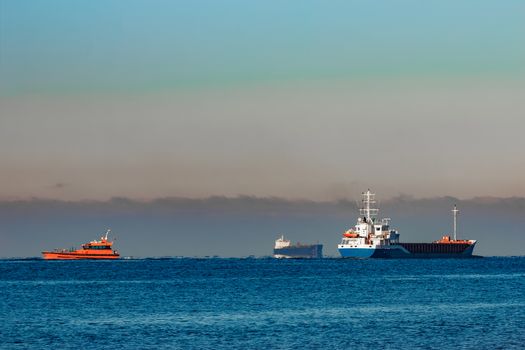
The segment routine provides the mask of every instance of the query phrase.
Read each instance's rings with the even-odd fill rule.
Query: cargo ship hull
[[[286,247],[280,248],[275,248],[273,252],[275,258],[306,258],[317,259],[322,258],[322,251],[323,245],[319,244],[313,244],[315,245],[293,246]]]
[[[401,259],[408,258],[468,258],[476,257],[472,255],[476,243],[468,244],[458,244],[424,243],[400,243],[386,247],[368,248],[339,248],[339,252],[343,258],[397,258]]]

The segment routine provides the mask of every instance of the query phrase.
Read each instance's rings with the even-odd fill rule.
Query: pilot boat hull
[[[68,260],[91,259],[117,259],[121,256],[118,254],[90,254],[86,253],[68,252],[42,252],[44,260]]]

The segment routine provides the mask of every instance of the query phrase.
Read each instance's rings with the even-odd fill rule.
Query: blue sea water
[[[525,258],[489,258],[465,260],[357,260],[187,259],[91,261],[0,260],[0,348],[7,349],[287,349],[525,349]]]

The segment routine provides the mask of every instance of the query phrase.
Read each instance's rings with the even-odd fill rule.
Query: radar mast
[[[459,212],[456,205],[454,205],[454,209],[452,210],[453,214],[453,230],[454,240],[457,240],[457,216]]]
[[[363,198],[362,201],[362,207],[360,210],[360,214],[364,216],[365,220],[369,223],[373,223],[375,217],[378,213],[379,209],[375,208],[372,207],[372,205],[376,204],[375,195],[376,194],[371,193],[370,189],[369,188],[366,192],[362,193]]]

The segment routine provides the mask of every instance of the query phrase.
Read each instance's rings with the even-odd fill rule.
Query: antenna
[[[454,209],[452,210],[453,214],[453,219],[454,217],[453,224],[454,240],[458,239],[457,238],[457,215],[459,212],[456,205],[454,205]]]
[[[112,231],[109,229],[107,229],[105,234],[105,238],[103,239],[107,240],[108,238],[108,234]]]

